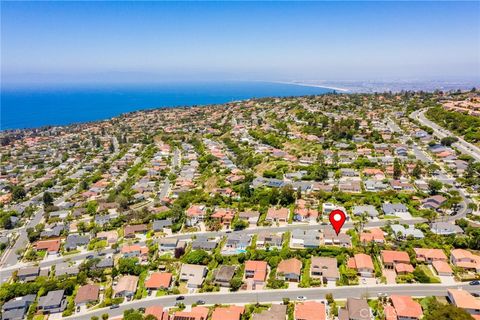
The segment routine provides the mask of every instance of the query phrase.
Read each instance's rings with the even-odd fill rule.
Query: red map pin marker
[[[329,218],[330,222],[334,229],[337,235],[341,232],[340,231],[346,220],[346,216],[344,212],[340,210],[336,209],[337,210],[334,210],[330,213]]]

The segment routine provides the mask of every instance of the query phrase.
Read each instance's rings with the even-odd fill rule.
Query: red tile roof
[[[385,316],[385,320],[398,320],[398,318],[394,307],[390,305],[385,305],[384,308],[383,312]]]
[[[443,251],[443,250],[439,249],[421,248],[414,248],[414,250],[416,254],[417,260],[424,261],[425,259],[430,260],[442,260],[447,261],[447,257]]]
[[[205,209],[203,206],[197,205],[193,205],[187,209],[186,214],[186,215],[190,217],[203,215],[205,213]]]
[[[254,275],[253,279],[256,280],[261,281],[265,281],[267,273],[267,263],[264,261],[257,261],[249,260],[245,262],[245,271],[249,271],[254,273]]]
[[[150,306],[145,309],[144,316],[151,315],[157,318],[157,320],[168,320],[168,311],[164,311],[164,308],[161,306]]]
[[[128,225],[124,227],[124,236],[131,235],[133,235],[138,232],[146,232],[148,229],[147,225],[143,224],[139,224],[141,225]]]
[[[391,264],[396,263],[410,263],[410,259],[408,253],[403,251],[381,250],[382,261],[385,263]]]
[[[449,264],[447,262],[439,260],[435,260],[437,261],[433,261],[432,264],[433,268],[438,272],[436,273],[453,273],[453,271]]]
[[[354,257],[349,259],[348,263],[348,267],[354,269],[369,269],[373,271],[374,267],[373,262],[370,256],[365,254],[355,254]]]
[[[277,269],[277,273],[290,274],[295,274],[300,275],[302,266],[302,262],[295,258],[291,258],[293,259],[284,260],[279,263]]]
[[[186,320],[184,319],[193,320],[206,320],[208,316],[209,310],[209,309],[205,307],[201,307],[197,306],[198,307],[192,307],[191,311],[181,311],[175,312],[174,317],[173,315],[173,320]]]
[[[454,259],[453,264],[457,266],[462,268],[475,269],[479,270],[480,268],[480,256],[475,255],[472,253],[466,250],[462,249],[455,249],[451,251],[451,255]]]
[[[287,208],[283,208],[277,209],[273,208],[269,208],[267,214],[267,218],[276,219],[280,219],[287,220],[289,216],[289,209]]]
[[[145,287],[148,289],[152,289],[167,288],[170,286],[172,278],[172,274],[170,273],[166,273],[154,272],[150,277],[145,283]]]
[[[37,241],[35,245],[36,250],[45,250],[49,252],[58,252],[60,248],[60,243],[61,245],[60,239],[53,239],[49,240],[45,240]]]
[[[126,245],[121,248],[121,253],[124,254],[134,252],[138,252],[141,254],[147,254],[149,250],[148,251],[148,247],[145,246],[143,247],[139,245]]]
[[[464,309],[480,309],[480,300],[478,300],[470,293],[464,290],[460,289],[448,289],[448,292],[449,296],[453,298],[453,303],[458,307]]]
[[[385,238],[382,230],[378,228],[372,228],[374,229],[367,230],[361,233],[360,236],[360,242],[371,242],[369,241],[384,242],[385,240]]]
[[[419,303],[413,300],[410,296],[393,295],[390,297],[392,304],[395,309],[396,313],[398,317],[413,319],[418,319],[423,316],[423,312],[421,307]]]
[[[216,307],[212,314],[211,319],[212,320],[239,320],[244,312],[245,311],[244,307],[240,306],[230,305],[232,306],[224,307]]]
[[[399,263],[395,265],[395,271],[398,273],[412,273],[414,270],[413,266],[411,264],[407,263]]]
[[[303,303],[297,304],[295,306],[294,316],[295,320],[326,320],[326,309],[324,304],[322,303],[312,301],[308,301]]]
[[[78,290],[74,300],[76,304],[89,302],[98,300],[99,294],[99,287],[98,285],[86,284],[88,285],[81,286]]]

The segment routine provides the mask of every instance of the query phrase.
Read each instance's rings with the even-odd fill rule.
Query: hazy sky
[[[74,80],[114,80],[225,79],[277,80],[308,79],[342,80],[351,79],[419,79],[480,78],[480,2],[242,2],[102,2],[1,2],[1,56],[2,80],[6,83],[15,81]]]

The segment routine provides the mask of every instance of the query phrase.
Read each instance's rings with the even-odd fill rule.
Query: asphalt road
[[[350,297],[359,298],[372,298],[377,297],[379,293],[406,295],[422,297],[425,296],[446,296],[448,288],[462,288],[471,292],[478,291],[478,287],[461,284],[453,285],[431,284],[397,284],[393,285],[372,285],[350,286],[331,288],[322,287],[318,288],[289,289],[273,290],[228,292],[203,293],[184,295],[185,299],[181,301],[186,305],[190,305],[200,300],[204,301],[207,305],[220,304],[229,304],[281,302],[283,298],[288,298],[292,300],[299,296],[304,296],[310,300],[325,299],[325,295],[329,293],[333,294],[334,299],[345,299]],[[175,305],[178,295],[170,295],[159,297],[148,297],[144,299],[127,302],[122,303],[117,309],[106,308],[98,309],[67,317],[64,319],[81,320],[89,320],[93,315],[101,318],[102,314],[107,313],[112,317],[118,316],[122,315],[125,310],[132,309],[145,308],[151,306],[156,306],[171,307]]]
[[[12,247],[7,250],[4,255],[2,261],[0,273],[0,284],[6,282],[10,277],[13,271],[24,267],[30,265],[19,261],[16,252],[19,249],[25,248],[29,245],[28,234],[26,230],[29,228],[33,228],[37,225],[42,221],[44,212],[43,206],[36,211],[31,219],[27,224],[26,227],[19,230],[17,239],[16,240]],[[74,188],[60,197],[55,200],[53,204],[57,205],[65,200],[72,195],[77,191],[77,187]],[[37,196],[43,197],[43,192]]]
[[[181,154],[179,149],[177,148],[175,148],[173,156],[172,164],[173,170],[176,170],[178,166],[179,168],[180,162],[180,158]]]
[[[207,235],[210,237],[220,237],[225,236],[228,234],[244,234],[251,235],[258,234],[262,232],[282,232],[291,231],[296,229],[307,230],[323,230],[326,226],[319,223],[315,224],[291,224],[280,226],[260,227],[247,229],[236,231],[229,231],[225,230],[210,232],[181,233],[168,236],[164,238],[172,238],[182,240],[191,239],[192,236]],[[39,266],[42,268],[58,264],[58,263],[74,261],[81,261],[85,259],[89,256],[98,256],[98,253],[94,251],[87,251],[80,253],[66,256],[54,257],[40,262]],[[397,219],[372,221],[367,222],[366,227],[378,227],[386,225],[390,222],[395,224],[395,221],[410,225],[427,221],[420,218],[414,218],[409,220],[401,220]],[[5,282],[11,276],[12,272],[26,266],[33,265],[35,263],[15,263],[1,269],[0,276],[0,283]],[[346,222],[344,226],[344,231],[353,227],[353,222]],[[111,248],[100,251],[100,253],[107,254],[115,252]],[[144,245],[145,241],[139,241],[138,245]]]
[[[455,136],[460,140],[452,145],[457,148],[461,151],[473,157],[475,160],[480,161],[480,149],[474,145],[465,141],[465,140],[460,137],[441,127],[435,123],[429,120],[425,117],[424,113],[426,109],[422,110],[418,110],[410,114],[410,117],[431,128],[434,130],[434,135],[441,139],[448,136]]]
[[[328,225],[319,223],[312,224],[304,223],[297,223],[293,224],[290,224],[278,226],[261,227],[251,228],[235,231],[229,230],[225,230],[209,232],[202,232],[174,234],[165,238],[176,238],[181,240],[189,239],[194,235],[206,235],[214,237],[224,236],[228,234],[245,234],[249,235],[258,234],[262,232],[284,232],[298,229],[303,230],[322,230]],[[365,226],[366,228],[373,227],[379,227],[387,225],[389,223],[401,222],[402,224],[413,225],[419,223],[426,222],[426,220],[421,218],[413,218],[408,220],[394,219],[371,221],[367,222]],[[354,226],[353,222],[346,222],[343,227],[344,230],[350,229]]]
[[[18,266],[17,269],[26,265],[20,262],[19,261],[16,252],[19,249],[26,248],[29,244],[28,235],[26,229],[35,227],[42,221],[44,212],[43,207],[42,207],[35,211],[33,216],[26,224],[24,228],[19,228],[17,238],[14,244],[8,249],[6,251],[2,257],[0,265],[1,266],[0,273],[0,284],[6,282],[11,275],[13,271],[12,267]],[[54,201],[54,204],[57,205],[63,202],[78,191],[78,186],[76,186],[69,191],[65,193]],[[44,193],[42,192],[32,197],[32,199],[41,200]],[[77,171],[81,165],[80,163],[73,167],[70,171]],[[28,200],[23,203],[28,206],[33,201]]]
[[[164,181],[164,182],[160,191],[158,194],[159,201],[165,198],[168,194],[170,190],[171,184],[170,179],[169,181],[168,176]]]
[[[433,163],[433,160],[426,155],[423,150],[420,149],[417,144],[413,144],[412,147],[415,157],[422,162],[426,163],[428,164]]]
[[[16,265],[18,262],[17,253],[16,255],[17,250],[27,247],[29,243],[27,232],[26,230],[29,228],[34,227],[42,221],[44,211],[43,208],[39,208],[34,214],[31,220],[27,223],[26,227],[18,230],[18,234],[17,238],[15,242],[4,254],[1,264],[2,268]],[[4,282],[0,279],[1,283]]]
[[[388,116],[387,121],[388,119],[387,124],[392,131],[392,132],[397,133],[403,133],[403,130],[399,127],[395,121],[394,121],[389,117]]]
[[[451,216],[447,216],[436,219],[436,221],[450,222],[454,222],[459,219],[466,217],[468,210],[468,205],[470,201],[463,190],[454,186],[451,189],[457,190],[462,198],[461,207],[456,214]],[[430,164],[436,162],[430,156],[415,143],[412,146],[415,157],[422,162]],[[438,173],[436,179],[445,184],[451,184],[452,186],[455,182],[455,179],[447,175],[442,168]],[[413,118],[423,123],[419,118],[420,109],[409,115]],[[432,124],[436,126],[435,124],[424,117],[423,112],[425,111],[424,109],[420,115],[427,120],[430,124],[424,123],[424,124],[428,126]],[[392,124],[394,122],[389,118]]]
[[[38,208],[40,209],[36,210],[32,218],[27,222],[26,226],[18,229],[18,236],[16,241],[10,249],[4,255],[1,266],[6,267],[12,266],[18,263],[17,256],[15,252],[19,249],[24,248],[29,244],[27,232],[27,228],[32,228],[39,224],[43,218],[44,211],[43,208]],[[60,197],[54,201],[54,204],[57,205],[63,202],[77,191],[76,186],[74,188]],[[41,199],[43,196],[43,191],[34,197],[37,199]],[[28,205],[29,201],[27,201],[24,203]]]

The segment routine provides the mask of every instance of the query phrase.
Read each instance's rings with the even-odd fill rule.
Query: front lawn
[[[440,279],[436,276],[433,273],[427,265],[417,265],[417,269],[418,268],[423,271],[425,275],[429,278],[429,282],[427,283],[441,283]]]

